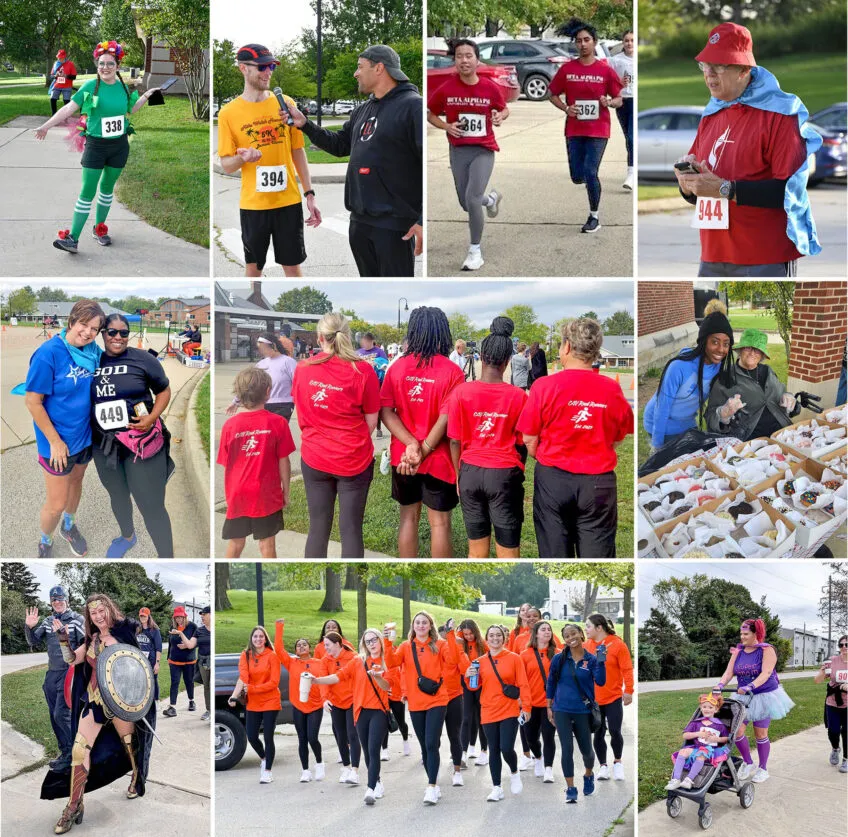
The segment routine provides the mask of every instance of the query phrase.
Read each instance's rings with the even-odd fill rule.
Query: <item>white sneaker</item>
[[[302,783],[307,783],[313,780],[312,773],[308,770],[304,770],[302,773],[299,781]]]
[[[488,196],[493,202],[486,206],[486,211],[489,218],[494,218],[498,215],[499,209],[499,205],[503,196],[494,189]]]
[[[480,269],[484,264],[484,260],[480,249],[474,250],[469,249],[468,253],[465,260],[462,265],[461,270],[466,271],[474,271]]]
[[[672,778],[665,787],[666,790],[674,790],[680,787],[682,783],[682,779]]]
[[[405,740],[403,743],[403,756],[411,756],[411,748],[409,740]]]
[[[370,788],[366,788],[364,795],[364,801],[365,805],[373,806],[376,798],[374,790]]]
[[[260,781],[261,784],[267,784],[273,782],[272,772],[269,770],[263,770],[261,774]]]
[[[839,765],[840,761],[840,753],[839,749],[832,749],[830,754],[829,763],[834,766]]]
[[[437,804],[438,800],[437,792],[435,787],[428,785],[424,796],[423,803],[429,805],[433,805]]]
[[[751,781],[755,783],[761,783],[767,780],[769,777],[768,771],[761,767],[759,767],[751,778]]]
[[[611,775],[609,766],[605,764],[599,766],[596,776],[597,780],[609,780]]]
[[[381,780],[378,780],[375,787],[374,792],[374,796],[376,799],[380,799],[384,797],[384,787]]]
[[[535,765],[535,760],[526,756],[521,754],[518,759],[518,771],[524,771]]]
[[[542,757],[534,760],[535,761],[534,768],[534,777],[543,777],[544,773],[544,763]]]
[[[314,777],[316,781],[322,781],[325,777],[325,766],[323,762],[315,764],[315,773]]]
[[[516,773],[511,775],[510,780],[510,785],[511,793],[514,795],[520,794],[523,790],[523,784],[521,778],[520,773],[516,772]]]
[[[464,786],[463,778],[461,773],[455,772],[452,778],[452,786]]]
[[[476,758],[477,754],[476,748],[473,744],[468,747],[467,753],[467,757],[470,758]]]
[[[483,751],[476,757],[476,766],[484,766],[489,763],[489,759],[487,751]]]
[[[468,765],[468,756],[467,752],[462,752],[460,764],[461,769],[467,769]]]
[[[266,762],[264,758],[260,760],[260,780],[261,782],[262,778],[266,772]]]
[[[386,749],[381,749],[380,758],[381,761],[389,761],[390,757],[388,748],[384,748]]]
[[[441,790],[439,785],[437,784],[435,787],[436,795],[437,799],[441,799],[442,795]]]
[[[343,767],[340,774],[338,781],[339,783],[344,784],[348,782],[349,773],[351,769],[347,767]]]
[[[339,756],[336,763],[339,764],[343,764],[343,760],[341,756]]]
[[[687,776],[680,783],[680,788],[686,790],[692,789],[693,785],[693,780]]]
[[[625,775],[623,766],[621,762],[615,762],[613,765],[613,776],[614,780],[619,781],[625,781]]]
[[[623,190],[632,191],[633,187],[634,180],[634,176],[632,172],[627,174],[627,175],[622,185]]]
[[[491,792],[487,797],[487,801],[495,802],[500,801],[504,799],[504,792],[501,786],[494,786]]]
[[[552,765],[548,767],[545,767],[544,772],[543,783],[552,783],[556,780],[554,780]]]
[[[346,783],[354,785],[358,785],[359,783],[358,772],[357,768],[352,767],[348,769],[348,774],[345,780]]]
[[[742,781],[749,778],[753,770],[753,765],[743,762],[737,771],[738,780]]]

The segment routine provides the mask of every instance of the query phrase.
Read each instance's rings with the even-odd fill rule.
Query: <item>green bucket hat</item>
[[[749,328],[742,333],[740,338],[733,347],[737,352],[746,347],[754,348],[762,353],[765,359],[770,359],[766,351],[768,338],[766,333],[757,329]]]

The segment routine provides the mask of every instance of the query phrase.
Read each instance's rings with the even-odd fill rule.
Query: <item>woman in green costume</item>
[[[81,191],[76,203],[70,230],[61,230],[52,246],[70,253],[77,253],[79,237],[86,223],[96,194],[97,198],[93,236],[102,247],[112,244],[105,221],[112,204],[115,185],[127,161],[129,154],[128,134],[134,133],[127,115],[137,112],[159,88],[152,88],[141,95],[136,91],[129,90],[118,72],[118,66],[124,54],[123,46],[115,41],[103,41],[95,47],[93,55],[97,65],[97,78],[85,82],[70,101],[36,131],[36,139],[43,140],[50,129],[59,125],[78,111],[81,111],[80,130],[85,140],[81,163],[83,171]]]

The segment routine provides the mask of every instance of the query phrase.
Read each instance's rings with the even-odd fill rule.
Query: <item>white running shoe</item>
[[[263,770],[261,775],[260,782],[262,784],[267,784],[273,782],[272,772],[269,770]]]
[[[350,769],[349,767],[343,767],[340,774],[338,781],[339,783],[344,784],[348,783],[348,780]]]
[[[623,190],[632,191],[633,187],[634,180],[634,176],[632,172],[627,174],[627,175],[622,185]]]
[[[534,759],[534,777],[544,777],[544,763],[542,758]]]
[[[761,783],[767,780],[769,777],[768,771],[761,767],[759,767],[751,778],[751,781],[755,783]]]
[[[544,772],[543,783],[552,783],[555,781],[554,778],[552,766],[547,766],[549,767],[545,767]]]
[[[737,770],[737,775],[739,780],[743,781],[749,778],[753,770],[753,765],[743,762]]]
[[[599,780],[610,780],[610,767],[606,764],[602,764],[599,768],[595,777]]]
[[[625,775],[623,766],[621,762],[614,762],[613,767],[613,776],[614,780],[619,781],[625,781]]]
[[[441,790],[439,785],[437,784],[435,788],[437,799],[441,799],[442,795]]]
[[[489,193],[488,197],[492,199],[492,203],[486,206],[486,211],[489,218],[495,218],[499,212],[499,205],[503,197],[500,193],[495,190]]]
[[[380,799],[384,797],[384,787],[381,780],[378,780],[375,787],[374,791],[374,795],[376,799]]]
[[[411,756],[411,748],[409,740],[405,740],[403,743],[403,756]]]
[[[374,790],[370,788],[366,788],[364,795],[364,804],[370,806],[374,805],[375,799],[376,799]]]
[[[528,757],[521,753],[518,758],[518,767],[519,771],[524,771],[534,766],[535,762],[533,758]]]
[[[461,773],[455,772],[452,778],[452,786],[464,786],[464,781]]]
[[[312,781],[312,773],[308,770],[304,770],[302,773],[299,781],[302,783],[307,783]]]
[[[690,790],[693,786],[693,779],[687,776],[680,783],[679,787],[684,790]]]
[[[466,271],[472,271],[480,269],[484,264],[481,249],[473,250],[469,249],[468,253],[465,260],[462,265],[461,270]]]
[[[266,772],[266,762],[264,758],[260,760],[260,782]]]
[[[831,765],[835,766],[839,765],[840,761],[840,753],[839,749],[832,749],[830,756],[829,761]]]
[[[680,787],[682,783],[682,779],[672,778],[665,787],[666,790],[675,790]]]
[[[390,757],[388,748],[384,748],[386,749],[381,749],[380,758],[381,761],[389,761]]]
[[[322,781],[325,777],[325,766],[323,762],[315,764],[315,773],[314,777],[316,781]]]
[[[437,804],[438,800],[437,792],[435,787],[428,785],[424,796],[423,803],[429,805],[433,805]]]
[[[341,756],[339,756],[336,763],[339,764],[343,764],[343,760]]]
[[[468,765],[468,756],[467,752],[462,752],[460,764],[461,769],[467,769]]]
[[[477,753],[475,745],[469,745],[467,752],[467,758],[477,758]]]
[[[351,767],[345,780],[348,784],[359,785],[358,768]]]
[[[476,761],[476,766],[486,766],[489,762],[488,752],[484,750],[477,756]]]
[[[493,786],[492,790],[487,797],[487,801],[495,802],[500,801],[504,799],[504,792],[501,786]]]
[[[523,789],[523,785],[521,777],[519,772],[515,772],[517,773],[511,774],[510,780],[510,784],[511,794],[516,795],[522,793]]]

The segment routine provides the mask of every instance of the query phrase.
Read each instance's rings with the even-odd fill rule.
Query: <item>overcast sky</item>
[[[725,561],[714,563],[688,562],[639,562],[639,581],[637,602],[638,612],[638,624],[643,624],[650,614],[650,608],[656,606],[656,601],[651,594],[652,587],[660,580],[672,577],[682,578],[701,573],[714,578],[723,578],[730,582],[744,585],[749,591],[753,600],[759,602],[761,596],[766,595],[766,606],[781,617],[781,627],[802,629],[806,621],[808,630],[827,631],[827,620],[823,622],[817,614],[823,586],[827,585],[829,566],[810,560],[799,562],[782,562]]]
[[[285,0],[284,4],[276,0],[252,0],[245,6],[232,0],[211,0],[211,31],[213,40],[231,40],[236,48],[251,43],[260,43],[274,52],[288,42],[299,37],[302,28],[315,29],[316,19],[308,0]]]
[[[578,316],[590,310],[595,311],[603,320],[617,310],[626,310],[633,316],[633,283],[629,281],[582,280],[536,281],[502,281],[471,279],[465,280],[415,282],[323,281],[262,281],[262,292],[272,305],[283,291],[307,284],[326,293],[336,309],[345,308],[355,310],[359,317],[373,323],[397,323],[399,299],[408,299],[410,309],[423,305],[441,307],[448,315],[458,311],[467,314],[478,328],[488,327],[493,318],[513,304],[528,304],[533,307],[540,321],[549,325],[567,316]],[[245,283],[220,281],[225,289],[237,289],[244,296]],[[402,311],[402,320],[407,321],[409,314]]]
[[[132,295],[156,299],[162,296],[191,298],[197,295],[209,296],[210,289],[208,280],[174,278],[158,280],[128,280],[124,278],[98,280],[41,278],[12,283],[8,282],[0,282],[0,293],[5,295],[28,284],[36,292],[44,286],[63,289],[69,295],[107,297],[111,299],[122,298]]]

